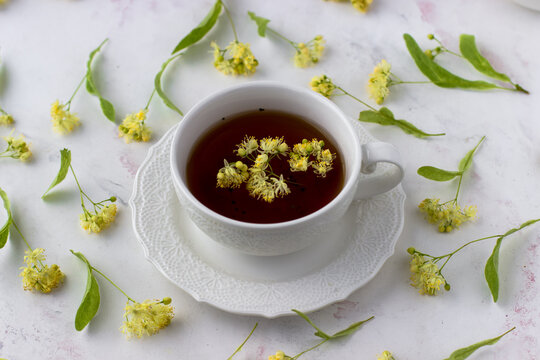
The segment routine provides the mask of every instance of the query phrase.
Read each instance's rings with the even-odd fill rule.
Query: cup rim
[[[174,183],[187,199],[206,215],[218,221],[226,223],[240,228],[252,230],[271,230],[282,229],[288,227],[293,227],[320,217],[339,205],[351,191],[359,175],[361,167],[361,145],[355,130],[347,117],[337,105],[325,97],[313,91],[294,85],[287,84],[276,81],[253,81],[245,83],[231,86],[217,91],[205,97],[191,108],[180,122],[175,132],[171,146],[170,165]],[[318,101],[329,107],[338,114],[341,121],[341,126],[347,127],[347,133],[351,134],[355,143],[352,166],[350,170],[350,175],[339,193],[328,203],[319,209],[311,213],[299,218],[282,222],[270,223],[252,223],[233,219],[220,214],[212,210],[199,201],[191,192],[180,175],[177,163],[178,152],[176,150],[180,135],[185,126],[189,123],[191,117],[195,114],[208,103],[216,100],[230,92],[244,88],[261,88],[259,87],[274,88],[289,91],[302,93],[315,101]]]

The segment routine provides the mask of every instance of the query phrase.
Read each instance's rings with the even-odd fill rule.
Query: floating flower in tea
[[[270,163],[274,158],[289,155],[288,163],[292,172],[300,171],[305,172],[310,166],[316,175],[324,178],[327,172],[331,170],[333,162],[336,156],[328,149],[324,149],[324,141],[316,139],[309,141],[305,139],[300,143],[294,145],[291,152],[283,137],[266,137],[258,140],[251,136],[245,136],[244,140],[237,146],[236,155],[253,162],[250,168],[241,161],[230,163],[224,158],[224,166],[217,172],[217,187],[234,189],[240,187],[242,183],[246,182],[246,188],[251,196],[271,203],[276,199],[292,193],[283,174],[278,175],[274,172]]]

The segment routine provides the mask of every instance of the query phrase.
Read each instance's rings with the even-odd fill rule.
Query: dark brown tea
[[[244,113],[221,119],[221,122],[201,137],[194,147],[189,158],[186,171],[188,188],[197,199],[208,208],[228,218],[251,223],[274,223],[287,221],[299,218],[314,212],[326,205],[341,191],[344,181],[344,168],[341,156],[328,137],[316,128],[298,116],[282,112],[260,109],[256,111]],[[301,143],[303,139],[316,139],[325,141],[324,147],[336,155],[331,170],[323,177],[319,177],[310,169],[305,172],[292,172],[287,161],[289,156],[282,156],[271,161],[272,171],[277,174],[282,174],[290,189],[290,194],[276,199],[269,203],[251,196],[244,184],[239,188],[232,189],[216,187],[216,175],[224,165],[224,159],[231,163],[241,160],[250,167],[253,163],[239,157],[235,151],[246,135],[261,139],[265,137],[284,137],[284,141],[292,148],[294,144]]]

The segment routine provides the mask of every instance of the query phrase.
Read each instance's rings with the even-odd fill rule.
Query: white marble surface
[[[540,47],[540,13],[529,11],[507,0],[402,1],[376,0],[371,13],[362,16],[348,5],[313,0],[229,1],[242,40],[250,42],[261,64],[253,78],[228,78],[214,70],[208,44],[213,38],[223,45],[233,37],[224,18],[207,38],[171,67],[164,82],[168,92],[182,109],[187,110],[202,97],[214,91],[246,80],[269,79],[306,86],[312,76],[325,72],[348,90],[366,99],[365,82],[375,63],[383,57],[392,63],[395,73],[411,80],[423,79],[402,44],[401,33],[410,32],[426,47],[425,34],[433,32],[454,49],[460,32],[476,34],[481,49],[496,66],[532,92],[530,96],[502,91],[476,92],[443,89],[425,85],[396,88],[387,103],[394,113],[428,131],[447,131],[444,138],[420,140],[386,127],[366,126],[376,137],[394,144],[402,151],[407,171],[403,185],[407,194],[405,227],[395,253],[375,278],[347,300],[311,314],[315,322],[332,331],[374,314],[377,318],[354,335],[304,356],[309,359],[373,359],[386,348],[394,352],[398,359],[444,359],[456,348],[496,335],[513,326],[518,328],[496,345],[474,354],[474,359],[538,359],[540,352],[540,292],[535,278],[540,272],[540,230],[538,226],[515,235],[503,244],[501,258],[501,295],[498,304],[493,304],[482,273],[493,244],[474,245],[449,264],[445,272],[453,290],[436,297],[422,297],[409,285],[406,247],[413,246],[439,255],[477,237],[500,233],[540,214],[540,154],[538,146],[540,139]],[[48,116],[50,103],[57,98],[65,101],[82,76],[88,52],[108,36],[111,40],[94,66],[98,87],[117,107],[119,116],[143,107],[152,88],[154,75],[177,41],[201,20],[211,4],[210,0],[113,1],[13,0],[0,11],[0,46],[4,62],[0,101],[16,118],[16,129],[30,139],[35,157],[29,165],[0,158],[0,185],[10,195],[16,220],[33,246],[46,248],[49,263],[58,263],[67,275],[64,287],[46,296],[23,292],[19,275],[24,249],[20,239],[14,235],[0,252],[0,357],[10,359],[110,359],[114,358],[203,359],[226,359],[258,320],[260,326],[237,359],[265,359],[279,348],[292,355],[316,343],[310,327],[297,317],[265,319],[235,315],[199,303],[167,281],[147,260],[134,237],[128,204],[135,174],[151,144],[125,144],[117,138],[117,129],[101,115],[96,99],[83,91],[74,99],[73,108],[80,116],[84,125],[69,137],[53,135]],[[125,299],[112,287],[101,280],[102,305],[96,319],[81,334],[74,330],[73,319],[85,287],[86,271],[68,249],[79,250],[137,299],[171,296],[177,314],[172,324],[158,335],[141,340],[125,341],[119,331]],[[488,136],[463,184],[462,204],[478,204],[479,220],[450,235],[441,235],[425,223],[415,206],[425,197],[451,198],[456,184],[433,183],[416,176],[417,167],[430,164],[451,169],[482,135]],[[73,165],[89,194],[101,199],[116,194],[121,208],[115,225],[100,235],[85,235],[78,225],[79,201],[74,181],[69,177],[46,203],[39,198],[58,169],[58,150],[66,146],[73,151]],[[260,39],[245,12],[249,9],[274,20],[271,25],[300,41],[321,33],[328,39],[328,53],[318,66],[302,71],[291,66],[291,49],[275,39]],[[156,140],[181,118],[154,99],[148,118]],[[343,97],[335,100],[347,114],[355,117],[361,106]],[[477,76],[471,69],[448,59],[454,69],[465,76]],[[1,136],[10,131],[1,127]]]

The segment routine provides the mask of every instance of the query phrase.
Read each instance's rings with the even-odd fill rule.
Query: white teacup
[[[222,90],[203,99],[186,114],[175,133],[171,149],[171,167],[175,189],[181,203],[194,223],[211,238],[224,246],[254,255],[281,255],[298,251],[320,240],[332,241],[331,229],[345,213],[353,200],[364,199],[387,191],[398,185],[403,177],[403,170],[397,149],[391,144],[380,142],[361,144],[356,131],[347,117],[333,102],[315,92],[302,88],[275,82],[259,81],[247,83]],[[345,167],[345,175],[343,188],[333,200],[319,210],[300,218],[285,222],[265,224],[243,222],[229,218],[212,211],[195,198],[186,185],[186,166],[193,147],[201,136],[225,117],[248,111],[255,111],[260,108],[282,111],[300,116],[322,131],[337,147]],[[359,178],[360,173],[368,174],[374,172],[377,162],[386,162],[394,164],[391,170],[382,174]]]

